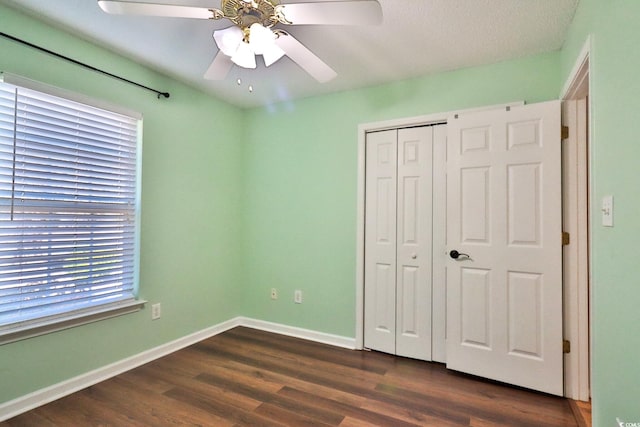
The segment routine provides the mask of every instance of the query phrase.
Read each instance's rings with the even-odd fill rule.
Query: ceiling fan
[[[224,29],[214,31],[214,40],[219,49],[212,63],[204,75],[204,79],[221,80],[225,78],[234,64],[244,68],[256,68],[256,55],[262,55],[267,67],[286,55],[319,82],[326,82],[336,77],[336,72],[328,65],[285,30],[274,26],[279,25],[379,25],[383,19],[380,5],[377,0],[332,1],[280,4],[280,0],[219,0],[221,9],[115,0],[99,0],[98,4],[103,11],[112,14],[120,14],[218,20],[228,18],[234,25]]]

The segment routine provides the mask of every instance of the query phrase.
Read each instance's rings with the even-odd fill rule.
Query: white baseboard
[[[355,339],[269,322],[243,317],[237,317],[135,355],[70,379],[36,391],[7,402],[0,404],[0,422],[8,419],[103,381],[206,339],[238,326],[242,326],[318,342],[344,348],[355,349]]]
[[[164,356],[235,327],[239,325],[240,318],[235,318],[194,333],[111,364],[28,394],[7,402],[0,404],[0,422],[93,385]]]
[[[355,338],[351,338],[290,326],[250,318],[240,317],[238,319],[241,326],[252,328],[275,333],[282,335],[290,336],[344,348],[351,349],[356,349],[356,345]]]

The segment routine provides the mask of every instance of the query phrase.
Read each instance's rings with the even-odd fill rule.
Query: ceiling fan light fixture
[[[263,58],[266,66],[268,67],[283,57],[285,53],[281,48],[274,44],[266,49],[263,53]]]
[[[259,23],[255,23],[250,26],[249,31],[249,44],[255,54],[263,54],[265,50],[266,50],[275,43],[276,36],[270,29],[265,27]]]
[[[242,42],[244,36],[242,31],[239,27],[235,26],[230,27],[222,30],[215,31],[213,36],[216,43],[219,49],[226,55],[231,57],[234,56]]]
[[[231,58],[231,61],[242,68],[246,68],[255,69],[256,65],[255,55],[247,42],[241,42],[238,47],[236,51]]]

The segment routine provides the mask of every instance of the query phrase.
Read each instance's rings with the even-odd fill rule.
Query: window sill
[[[142,309],[144,305],[147,301],[141,300],[128,300],[120,302],[71,313],[59,316],[53,316],[50,318],[39,319],[14,325],[7,325],[0,328],[0,345],[11,343],[17,341],[42,335],[119,316],[136,312]]]

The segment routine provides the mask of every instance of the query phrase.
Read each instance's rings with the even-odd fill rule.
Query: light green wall
[[[347,336],[355,335],[356,137],[357,124],[517,100],[535,102],[556,98],[588,34],[592,34],[592,121],[593,327],[593,396],[594,426],[615,425],[615,417],[628,422],[640,422],[640,332],[640,286],[635,274],[635,245],[639,232],[640,199],[635,196],[640,170],[637,166],[640,100],[640,84],[636,81],[640,63],[639,1],[633,0],[581,0],[563,51],[486,66],[456,71],[376,87],[279,104],[266,109],[240,111],[151,71],[0,6],[0,29],[11,34],[172,93],[171,100],[156,100],[154,95],[78,68],[0,38],[0,70],[9,71],[119,104],[145,113],[142,218],[141,298],[163,302],[163,318],[153,323],[147,311],[0,347],[0,403],[161,344],[240,314],[261,319]],[[605,193],[615,196],[615,228],[599,227],[599,201]],[[301,306],[292,303],[293,289],[303,289],[305,301]],[[271,301],[268,295],[271,286],[280,289],[280,300]]]
[[[594,426],[616,426],[616,416],[622,421],[640,423],[640,279],[638,275],[637,249],[640,238],[640,200],[638,196],[640,144],[640,27],[640,3],[636,0],[581,0],[562,55],[562,78],[566,79],[588,35],[592,37],[590,88],[592,107],[591,164],[592,196],[591,205],[592,229],[592,328],[593,414]],[[604,195],[614,195],[614,228],[607,228],[600,226],[600,203]]]
[[[357,127],[362,123],[441,112],[520,100],[535,102],[556,98],[559,91],[559,53],[551,53],[492,65],[461,70],[365,89],[312,98],[271,107],[247,111],[247,133],[245,147],[244,271],[245,276],[243,313],[247,316],[350,337],[355,336],[355,296],[357,176]],[[303,291],[304,303],[298,306],[292,302],[295,288]],[[280,298],[273,302],[269,297],[269,291],[273,286],[279,290]]]
[[[0,403],[111,363],[229,319],[238,315],[239,232],[242,150],[241,111],[115,55],[91,45],[0,5],[0,28],[4,32],[153,87],[171,92],[171,99],[158,100],[154,94],[78,67],[0,37],[0,69],[121,105],[144,114],[141,239],[140,298],[162,303],[162,319],[151,321],[149,307],[140,312],[40,337],[0,346]]]

